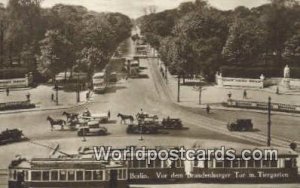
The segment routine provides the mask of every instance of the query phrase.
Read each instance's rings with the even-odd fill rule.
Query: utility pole
[[[57,107],[59,103],[58,100],[58,90],[59,90],[57,82],[55,80],[55,87],[54,88],[56,92],[56,98],[55,100],[56,102]]]
[[[79,73],[77,73],[77,103],[81,102],[80,101],[80,93],[79,80]]]
[[[178,87],[177,98],[177,102],[180,102],[180,76],[178,73]]]
[[[267,146],[270,147],[271,145],[271,97],[269,97],[268,100],[268,135]]]

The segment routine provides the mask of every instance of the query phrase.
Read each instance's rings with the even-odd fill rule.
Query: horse
[[[123,121],[125,125],[126,124],[126,120],[129,119],[132,124],[134,120],[134,117],[131,115],[126,115],[119,113],[118,113],[117,117],[121,117],[121,125]]]
[[[61,126],[61,129],[64,129],[65,124],[66,126],[66,121],[61,119],[56,119],[56,120],[52,118],[49,116],[48,115],[47,119],[50,123],[51,127],[51,132],[53,130],[54,126],[54,125],[58,125]]]
[[[78,119],[79,114],[75,113],[73,113],[63,112],[62,116],[63,115],[67,117],[67,121],[74,120],[74,119]]]

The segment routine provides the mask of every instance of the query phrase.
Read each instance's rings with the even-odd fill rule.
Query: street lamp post
[[[270,147],[271,145],[271,97],[269,97],[268,100],[268,128],[267,132],[268,131],[267,146]]]
[[[143,141],[143,139],[144,141],[142,132],[143,130],[143,126],[144,125],[140,124],[140,139],[138,140]]]
[[[79,72],[77,75],[77,103],[81,102],[80,101],[80,93],[79,80]]]
[[[180,102],[180,74],[178,74],[178,87],[177,98],[177,102]]]

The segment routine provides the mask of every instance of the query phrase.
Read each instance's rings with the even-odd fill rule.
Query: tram
[[[82,188],[86,187],[91,188],[127,188],[127,168],[124,164],[116,162],[109,162],[97,161],[92,159],[56,158],[36,158],[29,161],[22,159],[14,160],[9,167],[9,188],[41,188],[45,187],[60,188]]]
[[[256,160],[252,159],[243,161],[240,157],[241,148],[233,148],[237,151],[235,160],[217,160],[217,156],[212,155],[210,159],[206,154],[204,160],[185,161],[179,160],[172,161],[167,159],[163,161],[158,159],[148,162],[147,156],[142,160],[138,160],[134,157],[126,160],[114,161],[110,157],[108,161],[97,161],[92,147],[81,147],[78,154],[72,157],[68,156],[53,158],[36,158],[29,161],[25,159],[14,160],[9,167],[9,188],[18,188],[49,187],[56,188],[65,187],[114,188],[122,188],[132,184],[138,185],[147,184],[205,183],[291,183],[299,181],[297,162],[298,154],[294,151],[290,149],[278,147],[271,147],[278,151],[276,160]],[[271,148],[258,147],[250,149],[262,150]],[[161,147],[149,148],[159,151]],[[171,147],[166,149],[173,149]]]

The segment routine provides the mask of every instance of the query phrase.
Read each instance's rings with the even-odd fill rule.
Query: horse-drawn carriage
[[[25,140],[25,138],[21,130],[17,129],[8,129],[0,133],[0,145],[8,144],[9,143],[22,141],[24,138]]]
[[[91,121],[82,124],[78,126],[77,131],[78,129],[77,134],[79,136],[96,136],[107,135],[107,129],[105,127],[101,127],[99,122],[97,121]]]
[[[147,118],[148,119],[158,120],[159,119],[157,115],[149,114],[145,112],[141,112],[143,113],[137,113],[136,116],[137,120],[139,121]]]

